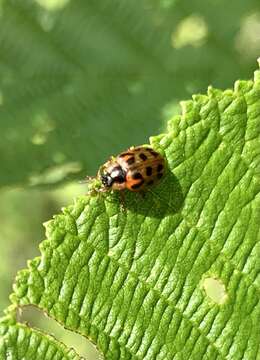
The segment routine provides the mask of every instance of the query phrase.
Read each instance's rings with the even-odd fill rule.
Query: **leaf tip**
[[[192,100],[187,100],[185,101],[181,101],[180,103],[182,115],[182,116],[186,117],[185,116],[189,111],[190,113],[190,111],[193,106],[194,105]]]
[[[221,95],[222,95],[222,91],[218,89],[217,89],[210,85],[207,90],[207,93],[208,97],[212,99],[212,98],[216,98]]]
[[[251,90],[251,89],[253,86],[253,82],[248,80],[237,80],[234,85],[234,91],[236,94],[239,93],[244,94]]]

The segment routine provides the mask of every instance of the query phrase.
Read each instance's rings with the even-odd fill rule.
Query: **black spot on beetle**
[[[163,175],[163,173],[158,173],[157,176],[158,179],[161,179]]]
[[[159,154],[157,152],[153,151],[151,151],[151,153],[154,157],[158,157]]]
[[[133,156],[128,159],[126,161],[129,166],[133,164],[135,161],[135,157]]]
[[[157,171],[160,172],[163,170],[163,165],[161,164],[159,164],[157,168]]]
[[[125,177],[121,176],[119,176],[113,180],[117,183],[120,183],[121,184],[125,182]]]
[[[131,186],[132,189],[137,189],[141,187],[143,185],[144,181],[145,180],[141,180],[141,181]]]
[[[152,167],[148,166],[147,168],[146,166],[146,174],[147,176],[151,176],[152,174]]]
[[[140,153],[139,156],[143,161],[147,160],[147,156],[143,153]]]
[[[143,177],[141,173],[137,172],[133,174],[132,177],[133,179],[137,180],[138,179],[143,180]]]
[[[159,154],[152,149],[151,148],[147,148],[144,150],[146,150],[155,157],[158,157]]]
[[[125,152],[123,153],[122,153],[118,156],[121,158],[128,156],[130,156],[135,155],[133,153],[129,152]]]

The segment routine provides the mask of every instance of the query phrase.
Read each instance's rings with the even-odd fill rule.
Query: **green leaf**
[[[44,360],[52,359],[59,360],[80,360],[80,358],[73,349],[69,349],[64,345],[58,342],[54,338],[35,329],[32,329],[22,324],[11,325],[5,324],[0,324],[0,359],[14,359],[33,360],[31,359]]]
[[[175,108],[178,100],[204,89],[210,82],[217,86],[229,86],[238,77],[249,76],[255,54],[249,60],[244,58],[244,49],[239,53],[235,47],[242,21],[246,15],[260,11],[259,0],[250,0],[227,4],[227,0],[220,0],[208,7],[208,0],[192,1],[187,2],[168,0],[155,1],[125,0],[87,0],[68,1],[18,0],[0,0],[0,46],[1,50],[0,71],[0,161],[1,165],[0,186],[23,185],[48,185],[61,183],[70,178],[79,178],[96,172],[98,165],[113,152],[118,152],[130,146],[145,142],[148,136],[161,131],[165,110]],[[179,34],[186,23],[185,34],[195,33],[202,34],[194,43],[182,40],[183,46],[175,48],[173,39]],[[197,32],[189,29],[192,24],[203,29]]]
[[[260,71],[256,71],[254,81],[237,81],[234,90],[221,91],[209,88],[207,95],[195,95],[192,101],[182,102],[182,114],[173,118],[169,123],[167,133],[150,139],[154,148],[164,153],[168,163],[168,171],[162,182],[143,198],[128,191],[123,210],[117,193],[80,197],[47,224],[47,239],[40,246],[41,255],[28,263],[28,268],[19,272],[14,287],[14,293],[11,297],[12,303],[18,307],[33,304],[66,327],[92,339],[107,359],[259,359],[260,277],[260,234],[259,229],[260,205]],[[214,288],[218,289],[219,295],[214,294]]]

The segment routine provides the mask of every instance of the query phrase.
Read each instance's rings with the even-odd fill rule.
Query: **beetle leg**
[[[138,193],[142,198],[143,199],[144,199],[146,194],[145,195],[145,191],[139,191]]]
[[[120,208],[125,212],[126,212],[125,199],[125,192],[123,191],[121,191],[119,192],[120,196]]]
[[[104,193],[109,191],[109,190],[103,187],[102,189],[102,187],[97,190],[97,191],[101,193]]]

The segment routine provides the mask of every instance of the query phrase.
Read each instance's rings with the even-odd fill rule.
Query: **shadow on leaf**
[[[113,202],[120,201],[122,202],[122,211],[126,210],[129,211],[144,215],[147,217],[161,218],[167,215],[177,213],[181,209],[184,199],[180,184],[178,180],[174,174],[169,171],[161,182],[157,185],[153,187],[146,192],[142,194],[138,193],[133,193],[126,190],[121,200],[121,194],[117,192],[111,193],[111,198],[109,199]]]

